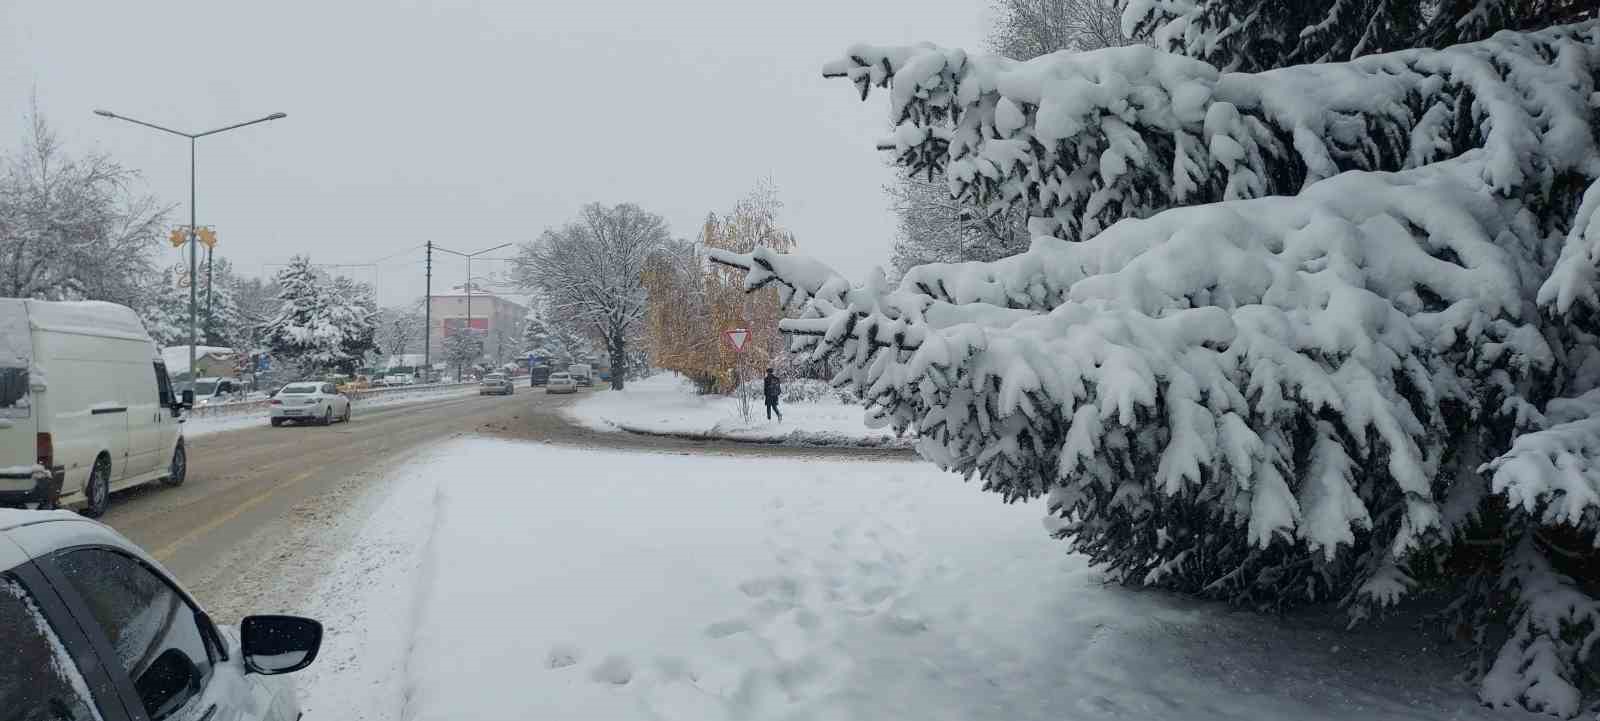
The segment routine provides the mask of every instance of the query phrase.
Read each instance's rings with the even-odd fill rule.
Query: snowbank
[[[433,401],[452,398],[473,396],[477,394],[477,384],[462,384],[431,388],[420,388],[414,393],[399,393],[387,394],[369,399],[355,399],[352,404],[353,409],[360,410]],[[185,420],[184,436],[192,438],[267,424],[269,412],[265,406],[251,412],[227,415],[192,417]],[[357,414],[356,422],[361,418]]]
[[[824,397],[811,402],[783,403],[780,407],[784,415],[782,422],[767,420],[761,399],[752,400],[754,418],[748,424],[742,419],[737,400],[725,396],[697,396],[691,383],[674,375],[664,374],[631,383],[622,391],[598,390],[566,411],[570,418],[588,428],[603,430],[813,446],[873,446],[910,447],[914,439],[896,437],[892,429],[866,427],[861,406],[844,403],[833,397]]]
[[[514,719],[1064,719],[1109,717],[1147,719],[1505,719],[1501,713],[1478,707],[1462,685],[1448,680],[1454,665],[1401,634],[1299,627],[1210,605],[1117,588],[1036,530],[1041,504],[996,504],[923,464],[774,463],[769,460],[607,453],[467,438],[436,448],[383,485],[387,497],[304,610],[329,627],[322,657],[300,677],[308,719]]]

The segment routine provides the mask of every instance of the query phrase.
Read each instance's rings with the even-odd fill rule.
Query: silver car
[[[328,426],[336,421],[349,422],[352,414],[350,398],[339,392],[334,384],[322,382],[298,382],[288,384],[278,391],[269,402],[271,426],[279,426],[286,422],[313,422]]]
[[[153,558],[110,528],[69,512],[0,510],[0,709],[8,719],[102,719],[106,721],[139,721],[145,719],[237,719],[241,721],[295,721],[301,713],[292,682],[275,676],[303,669],[315,660],[322,638],[322,626],[314,620],[288,616],[249,616],[237,628],[219,627]]]
[[[505,374],[495,373],[484,376],[479,386],[479,395],[486,395],[493,394],[500,395],[514,395],[513,383]]]
[[[564,372],[551,373],[546,384],[546,390],[547,394],[558,393],[576,393],[577,389],[577,382],[570,373]]]

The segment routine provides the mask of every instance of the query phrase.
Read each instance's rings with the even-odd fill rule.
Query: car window
[[[331,384],[324,384],[322,388],[322,393],[332,395],[337,393],[335,386]]]
[[[216,383],[208,381],[199,381],[194,386],[193,390],[197,396],[208,396],[213,394],[216,389]]]
[[[284,387],[279,393],[286,394],[296,395],[305,394],[311,394],[317,392],[317,386],[312,384],[292,384]]]
[[[90,720],[99,719],[89,695],[88,685],[40,609],[26,590],[12,575],[0,575],[0,649],[6,649],[0,656],[0,715],[9,720],[28,721]]]
[[[83,601],[111,644],[122,668],[126,671],[152,721],[167,718],[200,693],[211,673],[212,661],[195,611],[167,581],[133,558],[111,550],[92,548],[68,551],[55,557],[56,563]]]

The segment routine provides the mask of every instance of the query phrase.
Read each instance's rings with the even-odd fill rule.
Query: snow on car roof
[[[100,301],[80,301],[62,302],[8,299],[9,302],[26,304],[29,322],[35,328],[47,330],[124,338],[132,340],[150,340],[143,323],[132,309],[117,304]]]
[[[0,508],[0,531],[4,531],[30,524],[51,521],[76,520],[83,520],[82,516],[74,512],[62,510],[47,511]]]

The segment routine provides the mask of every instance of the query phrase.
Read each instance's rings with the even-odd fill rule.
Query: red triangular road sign
[[[744,328],[735,328],[724,331],[725,339],[735,352],[742,352],[750,337],[750,333],[748,329]]]

